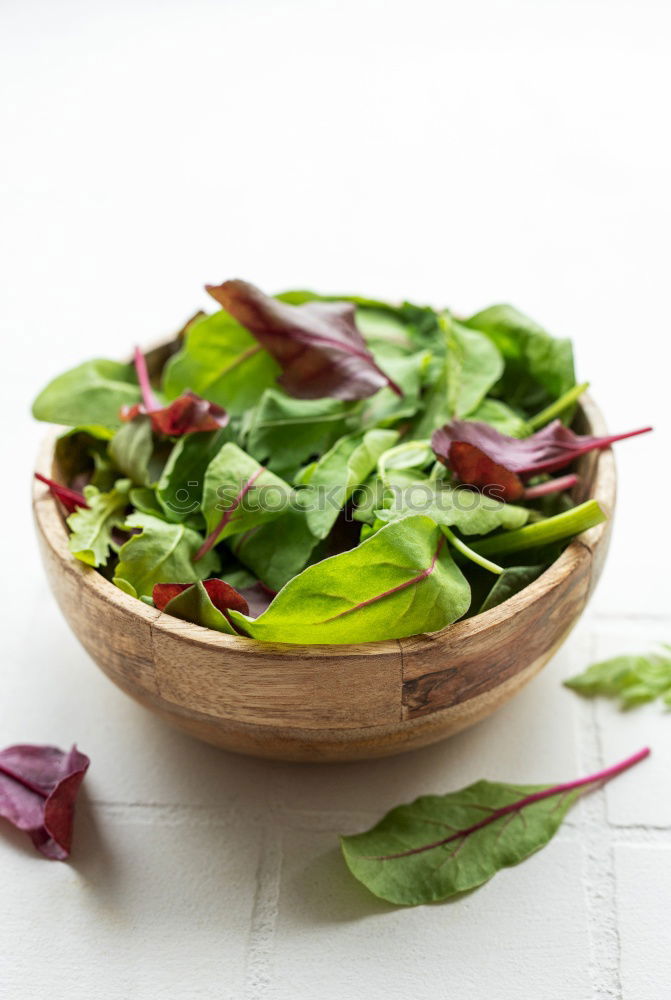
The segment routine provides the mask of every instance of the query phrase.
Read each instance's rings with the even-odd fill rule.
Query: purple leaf
[[[202,583],[212,603],[222,614],[226,614],[227,610],[232,608],[244,614],[249,614],[249,605],[244,596],[233,587],[221,579],[212,578]],[[164,610],[167,604],[175,597],[192,587],[194,583],[160,583],[154,585],[152,596],[155,607],[159,610]]]
[[[575,434],[557,419],[530,437],[519,439],[503,435],[487,423],[465,420],[454,420],[433,433],[432,446],[438,459],[453,470],[463,483],[474,486],[507,501],[514,501],[524,497],[524,481],[530,477],[564,468],[580,456],[593,450],[609,447],[613,442],[653,430],[649,427],[622,434],[599,437]]]
[[[163,408],[157,400],[150,385],[145,359],[140,349],[136,347],[134,355],[134,362],[141,390],[143,402],[129,407],[122,407],[120,414],[121,420],[129,422],[139,415],[149,415],[154,433],[174,437],[192,433],[214,431],[227,425],[229,416],[223,408],[188,390],[168,405]]]
[[[19,829],[28,833],[37,849],[48,858],[55,860],[66,860],[70,853],[75,803],[80,786],[90,762],[87,756],[79,752],[74,744],[68,753],[51,746],[15,745],[0,751],[0,815]]]
[[[283,368],[278,383],[291,395],[302,400],[329,397],[344,400],[359,400],[370,396],[387,386],[402,397],[402,390],[377,365],[354,321],[355,309],[350,303],[314,302],[293,306],[266,295],[252,284],[239,280],[231,280],[218,286],[206,285],[206,290],[243,326],[247,329]]]

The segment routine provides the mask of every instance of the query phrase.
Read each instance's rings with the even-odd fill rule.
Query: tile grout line
[[[278,913],[283,850],[283,830],[274,820],[274,811],[270,810],[269,821],[264,828],[258,868],[256,876],[256,889],[245,957],[244,1000],[262,1000],[269,997],[272,986],[274,941]]]
[[[622,989],[620,973],[620,941],[616,905],[616,883],[614,849],[607,820],[605,792],[603,788],[597,788],[581,801],[579,825],[583,847],[583,884],[586,900],[590,948],[590,975],[594,1000],[622,1000]],[[603,767],[603,756],[595,704],[581,699],[578,709],[578,751],[582,773],[591,773]],[[589,637],[589,661],[593,662],[596,646],[596,632]]]

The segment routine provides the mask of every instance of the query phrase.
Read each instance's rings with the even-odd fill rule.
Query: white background
[[[0,997],[4,1000],[188,1000],[192,998],[430,1000],[443,997],[548,1000],[666,1000],[671,992],[668,922],[671,891],[671,719],[656,705],[624,716],[608,703],[586,704],[559,684],[593,658],[671,640],[669,597],[669,347],[670,7],[662,2],[443,2],[260,0],[207,2],[4,0],[0,9],[0,248],[1,400],[3,444],[0,745],[26,741],[77,744],[92,757],[71,864],[48,863],[4,823],[0,835]],[[32,462],[42,429],[30,422],[28,403],[47,378],[89,356],[119,357],[170,332],[206,300],[202,284],[242,276],[271,291],[294,285],[432,302],[465,312],[509,300],[556,332],[575,339],[580,379],[589,379],[613,431],[654,423],[656,434],[619,445],[620,501],[614,540],[603,582],[580,628],[539,679],[496,716],[450,742],[386,762],[326,768],[272,764],[227,755],[171,732],[114,689],[83,653],[59,616],[42,575],[30,522],[28,493]],[[336,833],[365,829],[393,804],[488,777],[519,782],[566,780],[650,742],[651,759],[583,803],[547,849],[459,902],[404,911],[382,905],[353,881],[338,858]]]

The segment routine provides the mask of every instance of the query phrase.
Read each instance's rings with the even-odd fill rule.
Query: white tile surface
[[[355,1000],[362,995],[362,983],[370,1000],[427,1000],[454,995],[484,998],[496,986],[496,1000],[516,1000],[523,995],[539,1000],[556,1000],[560,983],[562,1000],[583,1000],[589,989],[587,921],[581,883],[581,856],[579,844],[557,841],[516,869],[502,871],[483,888],[454,903],[397,909],[367,895],[350,876],[343,877],[343,862],[330,834],[285,833],[285,853],[281,884],[273,976],[276,1000],[318,995],[326,1000]]]
[[[129,809],[124,817],[89,809],[84,805],[78,818],[76,849],[69,864],[44,862],[18,835],[3,836],[0,846],[2,872],[3,916],[0,953],[0,996],[9,1000],[19,997],[88,1000],[194,1000],[211,996],[239,1000],[244,984],[244,952],[252,913],[259,838],[252,829],[226,825],[220,818],[182,817],[144,811],[138,818]]]
[[[671,847],[635,846],[620,846],[616,850],[617,904],[620,932],[623,1000],[667,1000],[671,992],[671,953],[668,946],[668,917],[671,900]]]
[[[671,358],[668,301],[671,147],[668,130],[670,7],[655,0],[518,1],[469,4],[431,0],[247,0],[119,0],[115,2],[5,0],[0,11],[0,219],[0,311],[3,439],[0,746],[19,740],[77,741],[93,760],[71,865],[48,864],[3,826],[0,841],[4,917],[0,929],[0,998],[72,997],[90,1000],[172,1000],[453,997],[656,1000],[669,994],[668,921],[670,720],[657,705],[624,716],[610,703],[589,704],[559,686],[561,678],[600,656],[671,636],[668,572],[671,550],[664,509],[670,492],[668,386]],[[172,330],[205,299],[201,285],[238,273],[270,289],[300,285],[449,303],[460,312],[508,299],[576,343],[580,378],[588,378],[613,430],[655,423],[656,435],[621,444],[619,502],[611,556],[581,634],[500,714],[447,744],[394,760],[348,767],[288,768],[217,753],[165,728],[113,688],[71,638],[46,589],[33,538],[26,492],[41,428],[30,423],[27,404],[48,377],[88,356],[119,356]],[[403,912],[380,906],[350,879],[336,855],[335,831],[359,828],[396,803],[486,776],[528,781],[571,778],[650,742],[654,756],[573,812],[567,829],[545,851],[458,903]]]

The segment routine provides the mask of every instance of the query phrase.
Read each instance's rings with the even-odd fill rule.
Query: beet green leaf
[[[514,785],[482,780],[460,790],[440,796],[428,795],[392,810],[369,832],[340,838],[345,862],[353,875],[378,897],[396,904],[415,905],[443,900],[476,888],[486,882],[502,868],[516,865],[546,845],[558,830],[567,812],[579,796],[644,759],[651,752],[646,748],[621,763],[589,777],[557,785]]]
[[[163,609],[166,613],[190,622],[221,632],[233,635],[237,634],[225,614],[214,605],[203,584],[199,581],[170,600]]]
[[[205,519],[208,534],[207,541],[197,557],[201,558],[203,554],[223,539],[280,517],[291,501],[291,490],[287,483],[267,470],[233,443],[229,442],[224,445],[210,462],[205,473],[202,502],[202,512]]]
[[[231,433],[228,427],[214,432],[185,435],[175,442],[159,478],[156,488],[160,516],[172,522],[182,522],[190,518],[198,511],[200,506],[206,469],[212,460],[230,438]]]
[[[309,529],[305,512],[291,506],[281,517],[269,523],[261,524],[229,539],[228,543],[235,557],[253,572],[256,577],[273,590],[278,591],[306,566],[319,540]]]
[[[470,588],[465,578],[452,559],[447,545],[436,524],[426,517],[411,517],[385,527],[354,549],[326,559],[309,567],[288,583],[259,618],[252,620],[232,611],[231,618],[250,636],[265,641],[282,641],[292,643],[355,643],[397,638],[440,629],[461,617],[470,604]]]

